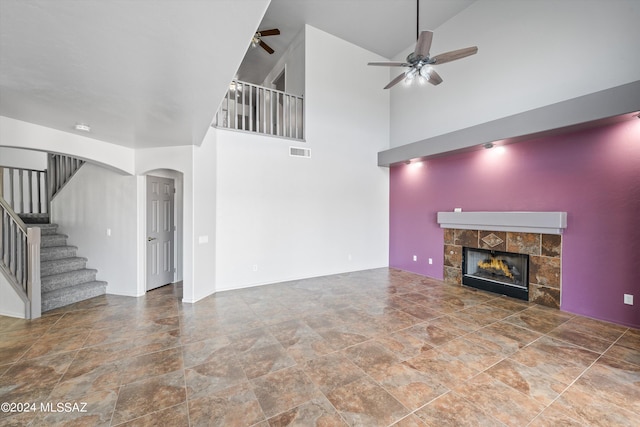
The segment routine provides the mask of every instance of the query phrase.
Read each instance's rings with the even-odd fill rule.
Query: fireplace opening
[[[529,256],[524,254],[504,252],[473,248],[463,247],[462,270],[462,284],[476,288],[513,297],[524,300],[528,300],[528,272]]]

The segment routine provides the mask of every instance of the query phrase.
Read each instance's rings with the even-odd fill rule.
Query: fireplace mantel
[[[437,212],[437,222],[443,228],[497,231],[518,232],[552,234],[562,234],[567,225],[567,212],[507,212],[503,211],[501,212]]]

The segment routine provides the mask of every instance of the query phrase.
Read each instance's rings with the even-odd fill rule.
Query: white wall
[[[6,166],[20,168],[39,170],[45,170],[47,167],[47,153],[45,152],[5,147],[0,146],[0,166]]]
[[[46,180],[44,174],[41,174],[39,181],[34,175],[30,186],[29,181],[25,175],[21,173],[22,181],[17,177],[21,174],[14,170],[13,181],[13,193],[11,193],[11,178],[9,169],[4,168],[0,173],[0,195],[4,197],[6,201],[12,203],[15,211],[22,214],[21,206],[25,206],[27,212],[32,204],[36,211],[41,207],[46,210],[46,206],[40,206],[41,200],[37,197],[40,193],[43,197],[46,193]],[[10,167],[37,170],[41,171],[47,169],[47,153],[38,151],[4,147],[0,147],[0,167]],[[22,201],[23,194],[26,198]],[[27,192],[30,187],[31,193]],[[29,193],[31,196],[31,200],[29,200]]]
[[[285,88],[287,93],[298,95],[304,95],[305,77],[305,49],[304,36],[305,32],[303,28],[295,37],[285,52],[264,80],[263,86],[270,87],[275,87],[272,83],[286,67],[285,80]]]
[[[68,183],[53,201],[51,215],[53,223],[59,224],[59,232],[68,235],[67,243],[78,247],[78,256],[88,258],[87,268],[98,269],[97,280],[108,281],[107,293],[120,295],[139,296],[144,292],[143,284],[138,283],[139,274],[138,269],[146,266],[138,264],[139,239],[138,204],[138,188],[144,185],[144,179],[136,176],[125,176],[94,164],[85,164]],[[107,237],[107,229],[111,229],[111,235]]]
[[[134,170],[135,158],[135,150],[121,146],[97,140],[83,136],[9,118],[4,116],[0,116],[0,146],[29,149],[62,154],[68,154],[78,158],[91,161],[123,172],[132,174]]]
[[[12,285],[8,282],[3,273],[0,272],[0,315],[21,318],[25,318],[26,310],[26,304],[16,293]]]
[[[382,59],[373,54],[307,25],[305,39],[306,74],[305,101],[307,131],[306,143],[221,130],[217,130],[216,291],[302,278],[380,267],[388,265],[388,169],[376,167],[376,153],[388,147],[388,93],[374,88],[384,86],[387,75],[385,70],[367,68],[366,61]],[[312,158],[289,157],[289,146],[311,148]],[[344,80],[345,70],[352,70],[359,78]]]
[[[193,249],[192,267],[193,275],[193,292],[190,300],[185,296],[185,301],[194,302],[211,294],[217,290],[216,278],[216,269],[219,263],[216,250],[216,241],[217,231],[220,225],[216,223],[217,195],[217,133],[214,128],[210,128],[200,146],[194,147],[193,162]]]
[[[444,80],[439,86],[407,87],[400,85],[391,89],[391,145],[395,147],[558,102],[638,80],[640,73],[640,50],[637,45],[640,35],[640,2],[633,0],[602,1],[598,0],[568,1],[546,0],[526,1],[478,0],[435,30],[431,53],[436,54],[477,44],[479,50],[476,55],[454,62],[435,67]],[[410,46],[398,59],[403,59],[415,46]],[[389,77],[398,74],[395,68]]]

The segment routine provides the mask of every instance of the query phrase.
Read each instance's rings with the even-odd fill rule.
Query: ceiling
[[[237,77],[241,80],[253,83],[262,83],[297,34],[308,24],[386,58],[391,58],[416,42],[416,28],[417,4],[415,0],[272,0],[258,29],[262,30],[277,28],[281,30],[281,35],[265,37],[264,41],[274,49],[275,53],[271,55],[260,48],[249,48],[238,72]],[[474,2],[476,0],[420,0],[420,30],[434,30]]]
[[[238,72],[240,79],[260,82],[306,23],[388,58],[407,48],[415,39],[416,4],[414,0],[274,0],[269,4],[268,0],[136,0],[55,0],[0,0],[0,115],[68,132],[77,132],[73,126],[80,122],[92,126],[88,137],[132,148],[200,144],[231,79]],[[420,29],[434,29],[471,4],[475,0],[420,0]],[[276,51],[273,56],[260,49],[246,50],[254,30],[278,27],[283,34],[265,39]]]

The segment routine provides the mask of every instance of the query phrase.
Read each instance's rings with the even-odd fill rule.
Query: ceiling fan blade
[[[384,87],[384,89],[388,89],[392,87],[401,81],[405,78],[405,74],[403,71],[403,73],[399,75],[395,78],[389,83]]]
[[[270,30],[265,30],[259,31],[257,32],[261,35],[259,36],[269,36],[278,35],[280,34],[280,30],[278,29],[268,29]]]
[[[428,57],[431,45],[432,44],[433,32],[429,31],[422,31],[420,34],[416,44],[414,55],[416,56],[420,56],[424,58]]]
[[[478,50],[477,46],[473,46],[475,47],[470,47],[448,52],[441,54],[437,55],[432,58],[433,64],[440,64],[453,61],[459,59],[475,54]]]
[[[259,40],[259,45],[270,54],[273,54],[274,52],[274,51],[271,47],[261,40]]]
[[[428,82],[434,85],[438,85],[443,82],[443,80],[439,74],[433,69],[432,68],[429,72],[429,77]]]
[[[407,66],[411,65],[403,62],[369,62],[368,65],[373,66],[386,66],[397,67]]]

